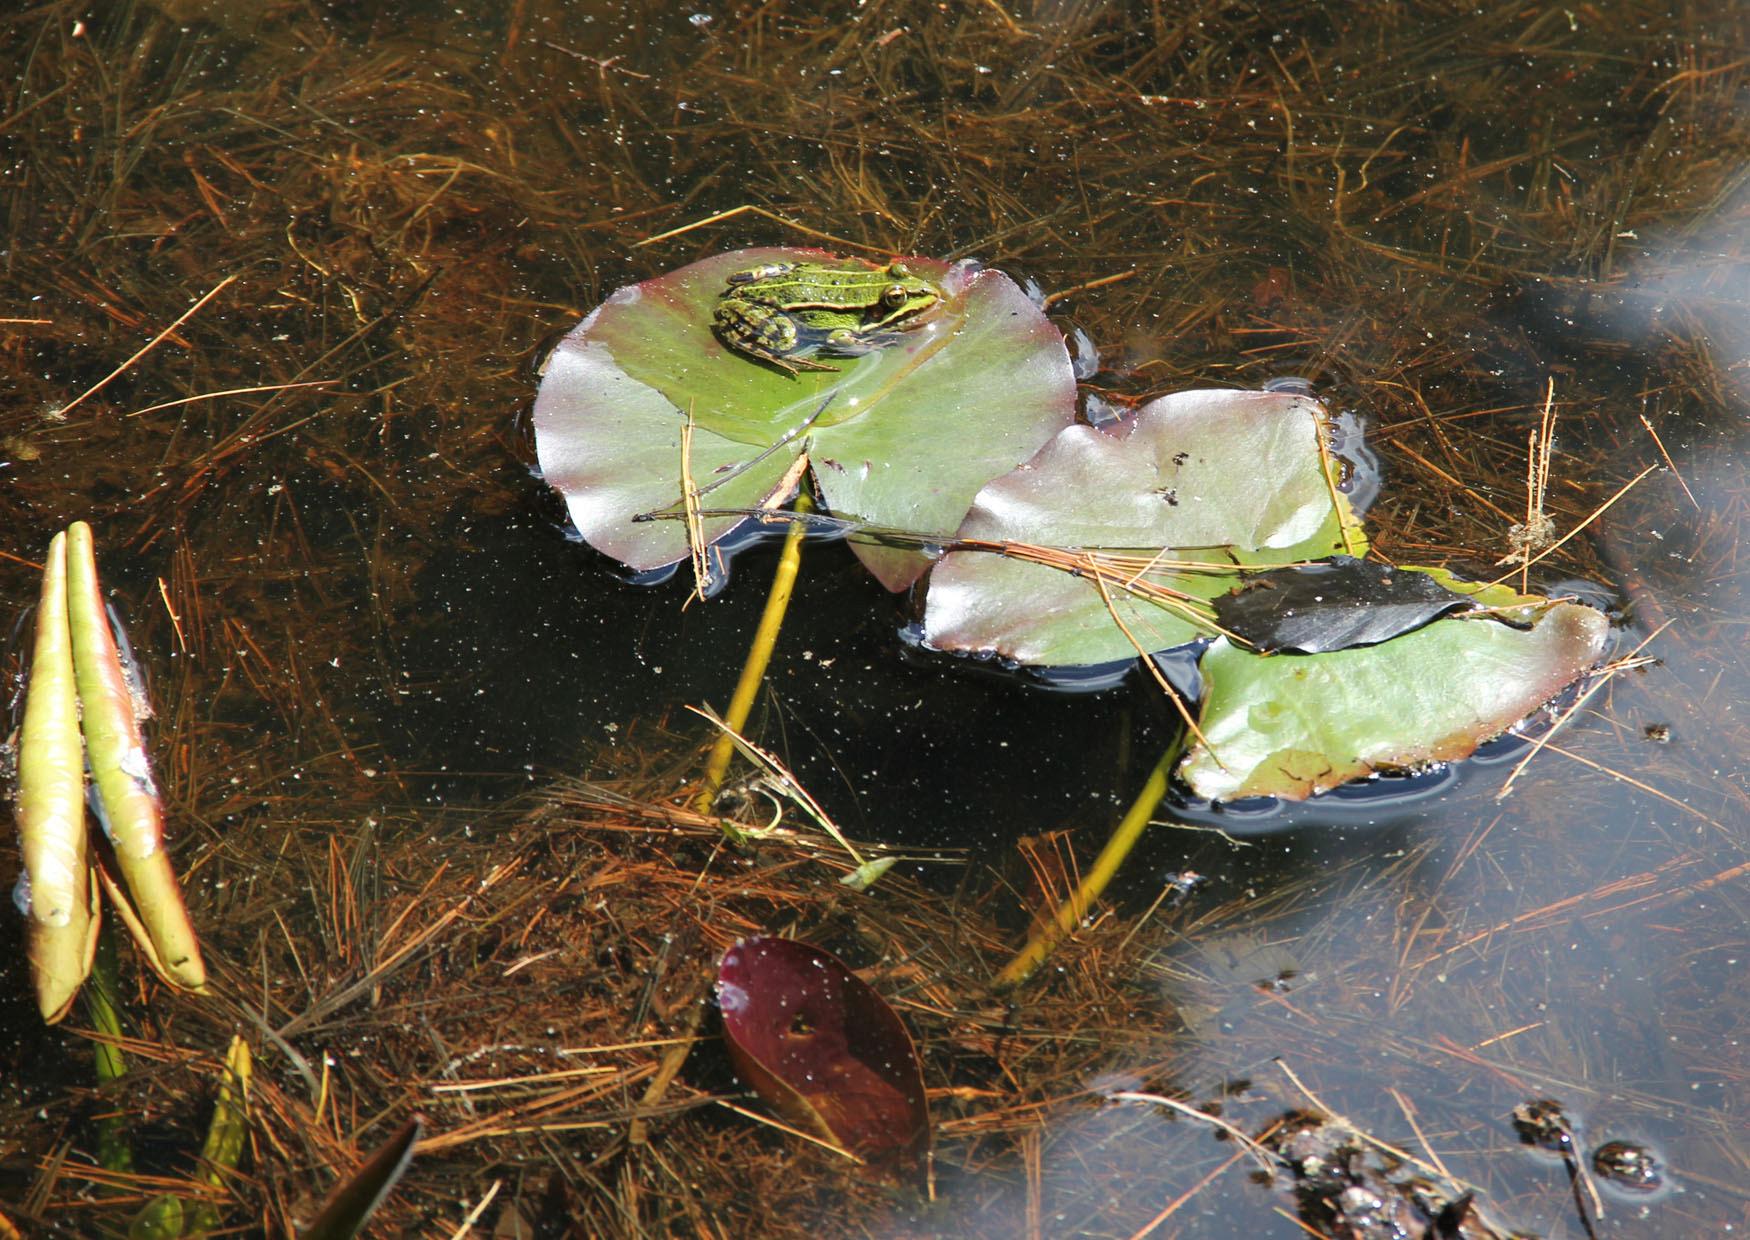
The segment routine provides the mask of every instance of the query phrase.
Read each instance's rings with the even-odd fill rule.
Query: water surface
[[[1596,1235],[1719,1236],[1748,1223],[1746,960],[1745,475],[1750,385],[1750,36],[1735,5],[1177,6],[1082,3],[719,7],[523,0],[510,6],[247,6],[172,0],[87,10],[52,2],[0,18],[5,381],[0,420],[0,601],[20,615],[51,532],[87,518],[158,700],[157,753],[194,909],[229,989],[284,1023],[373,964],[371,943],[442,860],[469,865],[562,775],[678,780],[702,731],[683,706],[726,699],[759,607],[770,551],[743,554],[722,597],[682,610],[685,586],[640,587],[574,540],[536,478],[521,424],[544,347],[616,287],[726,248],[818,241],[751,212],[641,248],[643,239],[746,203],[880,253],[979,258],[1053,293],[1053,318],[1099,351],[1086,391],[1109,403],[1196,385],[1255,387],[1291,376],[1366,425],[1384,474],[1372,526],[1381,556],[1490,574],[1523,511],[1526,440],[1552,387],[1558,419],[1550,514],[1565,534],[1648,465],[1649,474],[1532,575],[1542,590],[1594,582],[1657,663],[1611,680],[1499,800],[1511,756],[1395,802],[1313,805],[1260,821],[1194,815],[1150,833],[1106,916],[1009,1005],[980,987],[1024,933],[1031,857],[1090,857],[1177,725],[1148,681],[1073,697],[903,654],[907,612],[835,545],[811,547],[757,729],[851,832],[967,863],[924,868],[921,899],[961,900],[1009,939],[935,917],[936,952],[871,972],[915,1026],[938,1102],[938,1201],[872,1190],[766,1131],[702,1104],[660,1130],[657,1162],[612,1161],[635,1095],[579,1102],[574,1127],[457,1145],[416,1165],[398,1224],[447,1234],[495,1178],[508,1202],[541,1202],[620,1234],[839,1228],[876,1234],[1302,1236],[1287,1197],[1255,1182],[1208,1129],[1166,1110],[1103,1100],[1118,1089],[1171,1093],[1255,1131],[1309,1098],[1480,1188],[1497,1220],[1552,1237],[1585,1235],[1562,1166],[1519,1147],[1508,1117],[1527,1098],[1560,1099],[1591,1146],[1617,1136],[1649,1142],[1669,1165],[1672,1191],[1645,1201],[1606,1197]],[[305,1146],[261,1141],[252,1220],[281,1220],[416,1102],[446,1131],[470,1117],[426,1087],[467,1056],[443,988],[500,975],[450,957],[287,1038],[308,1064],[332,1057],[340,1099]],[[12,921],[0,933],[12,1001],[0,1010],[0,1197],[88,1224],[123,1216],[80,1176],[44,1180],[42,1160],[65,1139],[85,1165],[94,1109],[84,1043],[34,1024]],[[128,994],[142,1038],[212,1054],[247,1016],[149,1004]],[[615,959],[655,960],[660,926],[553,945],[581,992]],[[490,997],[492,1044],[544,1044],[561,990]],[[174,1169],[205,1121],[192,1105],[155,1111],[157,1165]],[[225,278],[235,281],[154,351],[72,408],[67,405]],[[314,1104],[294,1063],[261,1048],[280,1120]],[[832,915],[871,940],[907,910],[880,890]],[[702,960],[729,923],[677,902],[672,928]],[[687,1099],[735,1091],[707,1043],[680,1075]],[[624,1041],[672,1032],[671,1014],[626,1013]],[[311,884],[345,872],[356,908]],[[1186,870],[1208,881],[1150,909]]]

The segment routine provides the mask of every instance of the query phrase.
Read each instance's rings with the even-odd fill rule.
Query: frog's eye
[[[910,295],[907,289],[902,284],[890,284],[883,292],[881,296],[883,304],[889,308],[898,308],[906,303]]]

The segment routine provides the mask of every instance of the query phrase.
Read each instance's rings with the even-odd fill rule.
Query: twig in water
[[[1278,1161],[1270,1151],[1237,1127],[1219,1117],[1200,1111],[1189,1105],[1163,1095],[1129,1091],[1122,1091],[1107,1095],[1111,1100],[1144,1103],[1166,1107],[1186,1116],[1209,1124],[1233,1138],[1259,1161],[1266,1171],[1273,1173],[1278,1169]]]
[[[275,392],[299,388],[323,386],[332,386],[338,380],[327,379],[321,380],[250,386],[194,395],[163,402],[130,412],[125,417],[132,418],[201,401],[262,392]]]
[[[1504,800],[1510,793],[1518,777],[1554,736],[1593,695],[1617,674],[1631,666],[1641,666],[1634,660],[1645,647],[1674,622],[1669,620],[1639,643],[1628,656],[1605,667],[1591,684],[1579,695],[1575,701],[1534,743],[1532,747],[1514,768],[1496,795],[1496,801]]]
[[[745,738],[707,708],[689,707],[688,709],[704,718],[729,738],[733,747],[765,770],[774,787],[792,800],[849,854],[861,869],[869,862],[849,841],[822,808],[775,756]]]
[[[1134,269],[1091,280],[1051,293],[1044,298],[1043,308],[1048,309],[1058,302],[1079,293],[1129,280],[1138,274],[1137,270]]]
[[[703,601],[710,591],[711,579],[707,545],[699,515],[700,506],[699,491],[693,480],[691,465],[692,438],[695,422],[690,405],[681,429],[680,444],[681,493],[690,560],[694,578],[694,590],[686,602]]]
[[[717,1099],[717,1104],[744,1117],[775,1128],[792,1136],[802,1139],[843,1157],[857,1165],[864,1165],[865,1160],[847,1149],[827,1141],[822,1138],[723,1099]]]
[[[1630,490],[1659,467],[1648,466],[1622,486],[1607,500],[1586,517],[1567,534],[1528,560],[1522,568],[1522,572],[1552,554],[1585,529],[1618,501]],[[1488,584],[1501,584],[1514,574],[1509,573]]]
[[[1667,466],[1677,478],[1686,496],[1698,512],[1702,511],[1701,506],[1675,464],[1650,420],[1642,413],[1640,420],[1651,436]]]
[[[1116,608],[1103,574],[1095,573],[1093,579],[1111,618],[1136,651],[1153,678],[1166,694],[1187,728],[1207,750],[1224,771],[1228,769],[1210,744],[1177,691],[1168,680],[1149,651],[1142,646]]]
[[[71,401],[57,409],[51,416],[56,420],[62,419],[75,407],[102,389],[148,353],[203,307],[225,288],[240,277],[236,274],[227,277],[199,299],[180,316],[106,376],[81,393]]]
[[[480,1201],[468,1213],[462,1220],[458,1227],[451,1235],[450,1240],[463,1240],[496,1197],[503,1185],[503,1179],[496,1179]]]
[[[1381,1140],[1364,1131],[1343,1115],[1328,1106],[1313,1092],[1283,1060],[1277,1058],[1276,1065],[1301,1093],[1322,1114],[1356,1134],[1357,1138],[1419,1169],[1426,1175],[1442,1178],[1455,1187],[1464,1191],[1479,1192],[1476,1186],[1442,1173],[1440,1168],[1421,1159],[1408,1152]]]
[[[639,247],[655,244],[746,213],[755,214],[806,235],[845,247],[880,254],[880,249],[816,230],[756,205],[745,204],[713,215],[694,222],[641,240],[635,244]]]

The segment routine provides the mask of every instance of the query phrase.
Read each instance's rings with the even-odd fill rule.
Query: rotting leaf
[[[929,1147],[930,1126],[921,1065],[906,1026],[879,995],[831,953],[801,941],[755,935],[734,945],[721,960],[717,990],[730,1057],[741,1077],[790,1122],[875,1165],[918,1160]]]
[[[1264,654],[1288,650],[1311,654],[1377,644],[1426,625],[1443,614],[1473,606],[1471,598],[1448,589],[1428,574],[1338,555],[1325,563],[1282,568],[1248,576],[1246,586],[1214,600],[1216,623]]]
[[[1280,1187],[1291,1189],[1299,1204],[1300,1217],[1310,1235],[1359,1237],[1390,1236],[1404,1240],[1511,1240],[1483,1215],[1473,1190],[1438,1173],[1442,1169],[1419,1164],[1357,1131],[1347,1121],[1301,1113],[1284,1116],[1267,1137],[1266,1144],[1281,1161]]]
[[[941,308],[885,346],[857,357],[831,358],[835,371],[805,371],[793,376],[725,347],[710,328],[717,299],[731,273],[772,262],[843,262],[838,256],[811,249],[757,248],[721,254],[615,292],[560,343],[546,360],[533,414],[537,452],[546,480],[565,496],[573,521],[589,544],[640,571],[676,563],[688,554],[686,529],[678,519],[634,521],[634,517],[681,512],[681,427],[692,417],[690,473],[705,510],[752,509],[789,498],[776,492],[794,460],[806,449],[822,499],[835,512],[873,526],[945,533],[957,526],[980,486],[1026,459],[1075,417],[1075,381],[1060,334],[1012,281],[998,272],[913,256],[904,262],[943,289]],[[929,566],[919,551],[859,543],[854,550],[889,589],[903,589]],[[720,515],[703,521],[706,541],[720,539],[742,519]]]
[[[1113,609],[1144,648],[1154,653],[1184,644],[1211,630],[1187,616],[1183,608],[1141,596],[1148,591],[1171,591],[1203,601],[1229,592],[1238,581],[1237,565],[1277,565],[1365,549],[1359,528],[1333,482],[1319,444],[1328,426],[1318,402],[1285,392],[1184,391],[1148,403],[1135,417],[1107,430],[1077,425],[1062,432],[1032,460],[982,489],[959,533],[963,538],[1128,552],[1128,560],[1106,558],[1104,570]],[[939,650],[994,653],[1029,665],[1091,665],[1133,658],[1137,652],[1085,567],[1076,574],[984,551],[956,550],[933,570],[926,599],[925,641]]]
[[[1609,625],[1603,614],[1587,606],[1561,602],[1516,608],[1514,619],[1529,622],[1525,628],[1489,616],[1449,617],[1379,645],[1313,655],[1256,655],[1218,639],[1200,658],[1205,693],[1200,723],[1203,736],[1180,765],[1179,773],[1197,795],[1218,801],[1266,795],[1297,801],[1356,779],[1462,759],[1553,697],[1594,665],[1605,651]],[[1492,592],[1481,590],[1478,599],[1492,602]]]

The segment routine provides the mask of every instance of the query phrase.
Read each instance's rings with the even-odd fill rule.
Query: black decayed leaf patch
[[[1247,586],[1213,601],[1217,624],[1264,653],[1295,651],[1312,654],[1380,643],[1423,626],[1444,614],[1471,606],[1470,599],[1445,588],[1425,573],[1404,570],[1340,555],[1318,565],[1285,568],[1249,575]]]

